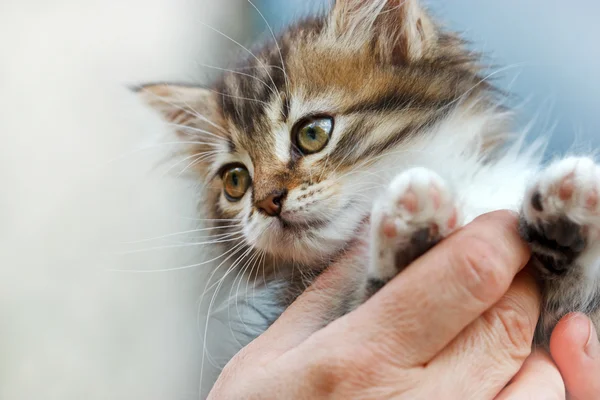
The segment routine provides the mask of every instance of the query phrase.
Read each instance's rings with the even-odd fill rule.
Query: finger
[[[496,395],[520,369],[524,361],[530,354],[535,328],[538,320],[540,299],[535,280],[526,270],[517,275],[510,289],[500,301],[472,323],[437,357],[431,362],[427,368],[432,376],[439,376],[450,367],[461,372],[463,385],[453,385],[460,392],[449,398],[469,398],[473,386],[478,388],[478,398],[490,398]],[[449,388],[455,382],[447,382]]]
[[[359,243],[325,270],[306,291],[302,293],[282,314],[272,326],[248,346],[244,351],[255,351],[262,354],[262,359],[270,359],[277,356],[298,345],[315,332],[321,329],[334,319],[345,313],[350,306],[348,300],[356,297],[356,291],[364,277],[365,254],[367,254],[366,243]]]
[[[600,398],[600,347],[596,331],[590,320],[583,314],[575,313],[564,317],[556,327],[552,335],[550,345],[551,353],[561,372],[571,399],[576,400],[596,400]]]
[[[482,216],[441,243],[412,264],[361,307],[347,316],[348,322],[344,324],[344,338],[353,338],[361,345],[370,344],[377,346],[375,350],[385,355],[403,354],[402,359],[393,361],[404,366],[412,366],[424,364],[430,360],[461,332],[464,328],[500,299],[508,288],[514,276],[526,263],[529,258],[529,250],[519,237],[515,215],[509,212],[501,211]],[[364,329],[365,324],[372,329]]]
[[[535,399],[554,400],[564,400],[566,397],[564,385],[560,372],[549,355],[542,351],[538,351],[530,356],[508,386],[506,386],[495,400],[531,400]]]

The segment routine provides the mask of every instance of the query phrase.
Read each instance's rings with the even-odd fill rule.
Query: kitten
[[[537,331],[540,344],[545,345],[556,322],[569,311],[584,311],[599,324],[600,208],[600,168],[590,158],[566,158],[541,169],[538,147],[524,148],[510,133],[511,114],[502,104],[502,96],[483,75],[477,56],[455,35],[445,30],[414,0],[337,0],[327,14],[298,22],[273,42],[265,45],[209,88],[162,84],[143,87],[139,94],[173,124],[198,158],[195,164],[199,178],[206,183],[203,205],[211,218],[240,222],[243,233],[232,237],[239,228],[216,222],[214,231],[234,239],[222,245],[224,253],[239,259],[231,267],[261,257],[261,269],[256,262],[244,271],[253,279],[271,281],[277,305],[256,310],[266,318],[264,329],[320,272],[358,242],[365,227],[370,226],[369,250],[348,273],[359,273],[355,286],[340,296],[339,307],[331,312],[332,319],[352,309],[441,239],[483,213],[500,209],[520,211],[520,231],[538,259],[544,287],[543,314]]]

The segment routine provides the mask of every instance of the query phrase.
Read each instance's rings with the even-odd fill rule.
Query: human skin
[[[565,316],[559,323],[552,334],[550,346],[551,356],[542,351],[535,352],[526,361],[521,369],[497,400],[555,399],[565,399],[565,387],[570,400],[592,400],[600,398],[600,344],[594,327],[590,319],[582,314],[576,313]]]
[[[544,352],[531,353],[531,344],[539,313],[540,295],[534,279],[525,269],[531,253],[518,235],[516,215],[502,211],[482,216],[445,240],[410,266],[364,304],[345,316],[323,327],[327,310],[335,305],[336,295],[345,288],[344,259],[333,265],[302,295],[282,315],[267,331],[236,355],[224,369],[208,399],[435,399],[566,399],[565,385],[576,400],[599,399],[600,385],[594,381],[600,375],[599,346],[596,338],[586,347],[590,332],[587,318],[580,315],[568,316],[556,327],[550,347],[556,363]],[[583,367],[596,373],[584,373]]]

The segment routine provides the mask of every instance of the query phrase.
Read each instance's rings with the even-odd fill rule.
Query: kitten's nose
[[[281,212],[282,204],[285,197],[287,193],[287,190],[281,190],[273,192],[263,199],[255,202],[255,207],[261,212],[269,216],[278,216]]]

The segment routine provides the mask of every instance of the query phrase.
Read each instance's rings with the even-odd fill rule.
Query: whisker
[[[250,260],[246,263],[244,267],[241,271],[240,278],[237,286],[235,295],[231,295],[232,290],[235,285],[235,279],[229,294],[230,299],[235,298],[235,305],[238,318],[242,323],[246,331],[249,331],[249,328],[246,324],[245,320],[242,316],[239,307],[239,291],[242,280],[244,275],[246,275],[251,264],[252,266],[250,274],[262,254],[261,252],[255,252]],[[229,306],[228,311],[229,322],[231,321],[230,314],[229,315],[230,308]],[[230,327],[231,329],[231,322]]]
[[[221,222],[229,222],[236,221],[240,222],[244,220],[241,218],[199,218],[196,216],[194,216],[174,215],[174,217],[185,220],[189,221],[204,222],[216,222],[214,223]]]
[[[222,219],[205,219],[197,218],[185,217],[185,218],[196,221],[216,222],[229,221],[236,221],[240,222],[243,220],[240,218]]]
[[[210,291],[214,288],[219,286],[221,281],[226,277],[228,276],[229,272],[231,272],[232,268],[231,266],[226,270],[229,271],[225,273],[222,278],[218,280],[214,283],[206,288],[203,295]],[[252,248],[248,248],[244,251],[243,255],[247,254],[252,251]],[[233,263],[234,268],[237,264],[236,263],[239,258]]]
[[[215,28],[205,23],[201,22],[201,24],[229,40],[240,47],[256,60],[262,67],[269,77],[273,86],[273,90],[277,90],[277,86],[274,81],[268,69],[262,61],[251,51],[246,47],[229,36]]]
[[[201,153],[197,155],[196,156],[193,161],[192,161],[184,168],[178,173],[178,177],[182,175],[189,169],[195,166],[208,159],[216,157],[219,154],[224,154],[227,152],[207,152],[205,153]]]
[[[239,100],[249,101],[253,101],[264,105],[268,107],[270,104],[266,102],[255,98],[250,98],[238,96],[216,91],[211,89],[210,91],[214,93],[222,96],[231,98]]]
[[[187,169],[191,167],[190,164],[196,164],[212,157],[216,157],[217,155],[227,153],[223,151],[210,151],[208,152],[203,152],[190,155],[178,160],[172,164],[163,172],[162,177],[167,176],[174,168],[183,163],[191,159],[193,159],[184,169],[177,174],[178,177],[182,175]]]
[[[243,267],[238,269],[238,265],[245,260],[248,255],[252,254],[251,259],[254,255],[252,253],[253,249],[249,247],[227,270],[223,276],[219,279],[217,287],[211,299],[208,310],[207,315],[209,319],[215,314],[219,307],[213,310],[214,302],[219,291],[228,275],[233,271],[237,269],[239,275],[239,272],[243,271]],[[239,342],[236,337],[231,328],[231,324],[229,322],[229,327],[233,338],[237,341],[240,347],[244,347]],[[230,307],[227,307],[228,316],[228,320],[231,322],[230,313]],[[235,277],[232,285],[232,289],[235,284]],[[231,288],[230,291],[231,294]]]
[[[106,271],[110,272],[133,273],[158,273],[171,272],[185,270],[194,268],[202,266],[213,262],[226,255],[238,246],[234,247],[234,248],[227,251],[216,257],[206,261],[199,263],[184,266],[165,269],[147,270],[127,270],[107,269]],[[240,242],[241,245],[244,242]]]
[[[177,244],[160,246],[142,249],[131,250],[122,252],[118,254],[134,254],[153,251],[160,250],[175,248],[188,247],[195,246],[199,246],[229,242],[234,241],[240,238],[240,236],[233,237],[236,235],[241,235],[243,231],[239,231],[229,234],[227,234],[226,238],[221,238],[217,240],[202,242],[193,242],[182,244]]]
[[[210,357],[209,351],[207,345],[208,331],[210,320],[210,308],[211,306],[210,303],[207,311],[206,322],[204,325],[204,332],[199,332],[203,338],[203,348],[201,360],[200,383],[200,393],[202,393],[202,387],[205,359],[208,355]],[[200,330],[200,312],[207,290],[206,288],[216,273],[225,262],[235,255],[240,251],[244,250],[243,243],[239,243],[238,245],[231,249],[236,251],[230,255],[219,264],[213,271],[209,277],[205,286],[205,289],[201,297],[198,307],[198,317],[197,325]],[[213,295],[211,299],[211,304],[215,297],[218,292],[218,289]],[[223,278],[216,282],[222,282]],[[218,369],[218,366],[212,365]]]
[[[222,71],[234,74],[251,78],[261,83],[266,87],[274,94],[276,94],[276,93],[270,85],[263,80],[251,74],[244,73],[237,71],[233,69],[227,69],[219,67],[213,66],[208,65],[200,63],[196,63],[199,65],[203,67]]]
[[[178,98],[181,101],[185,104],[191,112],[193,116],[194,116],[201,121],[205,122],[221,131],[222,133],[227,134],[226,130],[222,127],[216,124],[205,116],[201,114],[196,110],[180,95]],[[186,112],[186,110],[182,109],[182,111]]]
[[[127,241],[121,243],[123,244],[136,244],[153,241],[182,235],[212,230],[223,229],[228,229],[234,227],[243,226],[239,223],[234,225],[220,226],[211,227],[198,229],[194,229],[185,231],[178,232],[150,238],[143,239],[132,241]]]
[[[205,288],[205,292],[204,290],[203,297],[205,293],[206,295],[206,292],[212,290],[212,288],[216,285],[218,281],[214,283],[214,284],[207,288]],[[258,234],[256,235],[254,236],[261,236]],[[262,230],[261,233],[262,235]],[[251,249],[253,248],[248,248]]]
[[[247,0],[249,4],[253,7],[260,16],[269,30],[277,48],[279,55],[282,69],[286,83],[286,87],[289,87],[289,79],[288,75],[286,71],[282,53],[281,48],[274,33],[272,28],[263,14],[258,8],[251,0]]]
[[[252,286],[253,294],[253,298],[255,298],[256,280],[256,276],[258,276],[258,271],[262,269],[264,272],[266,261],[266,251],[262,251],[261,261],[260,262],[257,266],[257,270],[253,282],[253,288]],[[248,286],[249,286],[251,277],[254,270],[254,268],[253,268],[248,276],[245,289],[246,296],[245,298],[245,302],[249,304],[248,295],[249,291]]]
[[[165,96],[160,96],[152,92],[147,91],[146,93],[148,93],[160,101],[176,109],[192,115],[198,119],[205,122],[224,133],[227,133],[225,129],[198,112],[179,96],[178,99],[182,101],[188,108],[185,108],[168,100]],[[138,90],[143,90],[144,86],[137,85]]]
[[[189,163],[196,165],[196,164],[208,159],[213,158],[220,154],[225,154],[228,152],[217,150],[210,150],[212,151],[201,152],[195,153],[177,160],[177,161],[171,164],[160,176],[163,177],[167,176],[174,168],[183,163],[189,160],[194,159]],[[180,171],[177,175],[178,177],[182,175],[187,169],[187,167]]]
[[[102,163],[104,165],[110,165],[110,164],[126,158],[126,157],[149,150],[157,149],[163,146],[180,146],[183,144],[191,144],[210,145],[214,145],[213,143],[201,142],[172,141],[167,142],[160,142],[150,145],[139,147],[118,155]]]
[[[206,346],[207,340],[208,330],[210,319],[211,309],[214,304],[215,297],[228,273],[232,270],[233,266],[228,269],[225,274],[219,281],[220,283],[215,290],[215,292],[212,297],[207,312],[207,318],[205,326],[204,333],[203,347],[204,349],[201,362],[200,382],[202,383],[204,370],[204,366],[205,354],[208,351]],[[218,268],[232,256],[230,256],[226,259],[219,265],[211,275],[211,277],[207,282],[207,286]],[[250,247],[246,251],[243,256],[239,257],[238,260],[243,257],[250,252],[254,250]],[[199,310],[202,303],[207,290],[205,290],[202,296],[200,303]],[[262,232],[259,232],[258,235],[262,234]],[[200,389],[200,393],[202,393],[201,388]],[[241,249],[245,249],[242,246]]]
[[[254,271],[254,266],[248,275],[246,280],[245,293],[246,294],[245,298],[245,302],[248,303],[250,302],[248,298],[250,281],[252,280],[252,284],[253,298],[256,298],[255,292],[256,286],[256,281],[260,270],[264,270],[266,256],[266,252],[263,251],[261,254],[261,264],[256,264],[256,274]],[[254,272],[254,278],[252,278],[253,274]]]
[[[245,66],[243,67],[233,68],[233,70],[240,71],[254,69],[258,69],[263,67],[261,66]],[[281,70],[279,71],[284,72],[284,70],[280,67],[282,66],[264,64],[266,65],[264,66],[271,68]]]
[[[221,141],[222,142],[226,142],[228,141],[224,138],[215,134],[212,132],[192,126],[169,122],[168,125],[171,126],[176,127],[180,129],[192,131],[196,133],[200,133],[208,135],[217,139]]]

